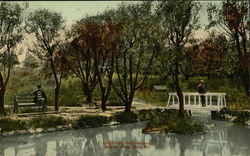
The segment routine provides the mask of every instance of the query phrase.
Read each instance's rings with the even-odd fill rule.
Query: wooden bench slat
[[[19,98],[34,98],[36,96],[27,96],[23,95],[25,96],[16,96]]]
[[[34,103],[18,103],[18,106],[31,105],[37,105]]]
[[[35,103],[34,100],[17,100],[18,103]]]

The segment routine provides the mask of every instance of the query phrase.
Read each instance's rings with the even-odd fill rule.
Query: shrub
[[[120,112],[122,113],[118,113],[113,116],[113,120],[114,120],[120,123],[127,123],[136,122],[138,119],[138,115],[134,112]]]
[[[13,108],[6,108],[5,107],[4,112],[0,113],[0,117],[3,116],[10,116],[13,112]]]
[[[139,110],[135,111],[135,112],[137,115],[139,121],[144,121],[149,120],[151,119],[159,113],[165,110],[160,109],[156,108],[158,109],[153,109]]]
[[[161,131],[177,133],[182,134],[193,134],[199,132],[204,132],[205,128],[203,124],[201,122],[195,121],[191,119],[186,116],[183,118],[179,118],[178,115],[178,111],[174,110],[166,110],[162,111],[159,111],[156,113],[155,114],[147,125],[143,130],[143,132],[145,132],[151,129],[151,130],[156,129]]]
[[[17,130],[21,130],[28,129],[28,123],[25,121],[18,120],[14,120],[9,118],[1,118],[0,121],[0,127],[2,131],[6,131]]]
[[[90,127],[95,127],[102,126],[104,124],[108,124],[109,122],[109,118],[105,116],[97,116],[91,115],[87,115],[85,116],[81,116],[77,121],[76,126],[79,127],[83,128]]]
[[[59,117],[51,116],[49,117],[38,117],[31,119],[30,124],[29,122],[30,126],[30,127],[37,128],[45,128],[56,127],[62,125],[66,125],[67,123],[67,119],[66,121],[63,117]]]

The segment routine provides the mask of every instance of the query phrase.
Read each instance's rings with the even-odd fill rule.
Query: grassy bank
[[[173,132],[183,134],[188,134],[192,133],[199,132],[203,130],[201,124],[193,121],[187,118],[185,120],[181,120],[176,116],[177,112],[176,110],[170,110],[153,109],[149,110],[136,110],[130,113],[121,112],[112,114],[111,116],[99,115],[80,115],[76,116],[72,113],[68,115],[62,115],[58,114],[24,118],[16,118],[4,117],[0,118],[0,131],[2,135],[15,134],[21,134],[19,133],[21,130],[22,134],[41,132],[48,132],[52,131],[69,129],[88,128],[99,127],[105,125],[121,124],[137,122],[142,121],[150,121],[147,128],[152,126],[161,127],[165,132],[168,128],[168,132]],[[72,114],[72,117],[68,116]],[[191,127],[189,126],[194,126],[195,128]],[[166,128],[166,123],[168,124]]]

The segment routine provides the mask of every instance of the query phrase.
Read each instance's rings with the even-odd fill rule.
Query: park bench
[[[166,91],[167,89],[167,87],[165,86],[160,86],[154,85],[153,88],[154,86],[154,91]]]
[[[21,107],[26,108],[35,108],[42,109],[46,109],[46,105],[45,108],[42,107],[44,106],[36,104],[34,101],[35,95],[31,93],[24,93],[22,94],[15,94],[14,97],[14,113],[17,113],[19,108]]]

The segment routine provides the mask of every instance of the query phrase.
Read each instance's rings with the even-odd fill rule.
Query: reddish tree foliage
[[[223,3],[223,9],[222,7],[223,12],[223,16],[225,17],[226,22],[229,29],[233,34],[233,38],[235,42],[236,46],[236,50],[238,54],[237,60],[239,77],[243,83],[246,92],[248,96],[250,96],[249,89],[250,86],[249,81],[249,71],[248,66],[250,62],[249,61],[249,55],[247,51],[247,47],[246,45],[247,41],[246,28],[246,22],[247,14],[248,10],[246,2],[240,1],[230,1],[228,0],[227,2]]]
[[[214,36],[205,40],[205,41],[198,45],[196,45],[190,48],[188,48],[187,53],[190,58],[192,63],[191,64],[193,71],[195,68],[195,72],[199,74],[204,74],[208,76],[209,77],[212,75],[217,75],[226,74],[227,72],[227,54],[227,50],[228,50],[225,45],[227,41],[225,37],[220,35],[215,38],[214,37]]]
[[[114,60],[113,55],[117,50],[117,45],[119,42],[119,32],[121,29],[121,24],[116,24],[110,21],[100,22],[94,20],[80,23],[78,23],[75,28],[76,37],[66,49],[67,49],[62,58],[69,68],[80,78],[83,83],[85,96],[87,94],[87,101],[90,102],[92,101],[92,91],[99,82],[101,92],[102,106],[103,111],[107,110],[106,109],[106,103],[111,90],[111,84],[113,72],[113,64]],[[103,77],[108,76],[108,83],[103,82]]]

